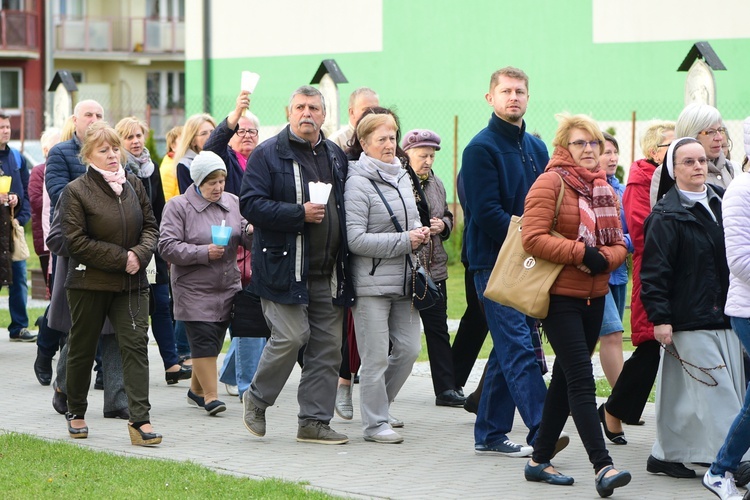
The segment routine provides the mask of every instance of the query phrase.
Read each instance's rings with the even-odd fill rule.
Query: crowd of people
[[[31,170],[9,146],[10,119],[0,113],[0,159],[4,176],[11,176],[9,193],[0,193],[0,283],[10,288],[10,340],[38,343],[34,371],[40,384],[53,386],[53,409],[65,415],[70,438],[88,437],[87,398],[94,367],[96,387],[104,390],[104,417],[127,419],[131,444],[149,446],[163,441],[150,422],[148,351],[149,324],[161,356],[167,385],[190,379],[186,402],[214,417],[228,408],[219,397],[220,383],[243,404],[243,424],[253,436],[265,436],[268,415],[297,363],[301,366],[297,441],[344,445],[350,438],[330,427],[332,418],[354,419],[353,384],[358,381],[362,435],[366,442],[401,444],[404,421],[390,411],[421,350],[420,321],[425,333],[436,406],[463,408],[475,414],[475,454],[526,458],[525,480],[568,486],[576,481],[550,463],[572,439],[562,430],[571,416],[592,467],[596,491],[603,498],[632,481],[630,472],[616,468],[606,445],[628,445],[623,425],[643,425],[642,412],[656,382],[655,442],[645,465],[649,472],[679,478],[696,477],[691,464],[708,464],[702,484],[722,499],[742,499],[735,485],[750,481],[750,396],[745,397],[750,335],[750,235],[745,222],[750,215],[750,172],[729,158],[727,129],[716,107],[690,103],[674,122],[654,121],[640,139],[644,158],[631,165],[626,186],[618,178],[619,142],[587,115],[560,114],[551,153],[543,140],[527,131],[528,75],[510,66],[493,72],[485,99],[492,110],[489,122],[465,147],[457,184],[464,216],[462,251],[467,307],[452,346],[447,323],[448,253],[443,245],[455,229],[443,182],[432,169],[442,138],[427,127],[402,132],[398,118],[369,87],[355,90],[349,101],[349,123],[328,139],[322,131],[327,105],[319,89],[302,85],[289,98],[287,127],[261,143],[249,92],[240,92],[234,109],[219,123],[209,114],[197,114],[167,133],[167,154],[157,166],[145,145],[149,126],[137,117],[125,117],[113,127],[103,121],[104,109],[95,100],[80,101],[62,130],[49,130],[41,137],[47,161]],[[483,296],[513,216],[524,214],[523,248],[535,257],[561,264],[546,318],[533,318]],[[36,336],[27,329],[25,261],[12,259],[14,224],[23,226],[29,219],[51,297]],[[466,380],[488,331],[494,344],[478,387],[465,397]],[[430,308],[415,307],[415,280],[420,267],[433,279],[438,295]],[[597,347],[612,394],[598,407],[591,357]],[[623,362],[624,314],[629,297],[633,354]],[[528,430],[525,445],[509,440],[516,410]],[[547,387],[542,334],[556,356]],[[217,364],[229,330],[231,341],[222,367]],[[750,158],[750,119],[744,131]]]

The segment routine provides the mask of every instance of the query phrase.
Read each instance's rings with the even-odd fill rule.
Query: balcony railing
[[[0,50],[14,50],[35,51],[39,51],[39,43],[37,29],[37,15],[29,12],[6,10],[0,10]]]
[[[99,53],[112,52],[138,54],[184,54],[185,46],[185,29],[183,20],[175,18],[166,20],[142,18],[88,17],[78,18],[56,17],[55,22],[55,50],[61,52],[86,52]]]

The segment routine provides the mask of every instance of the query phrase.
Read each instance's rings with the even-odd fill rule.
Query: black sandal
[[[628,443],[623,432],[614,433],[609,431],[606,422],[604,405],[602,404],[598,409],[599,417],[603,427],[604,432],[607,438],[613,443],[617,445],[625,445]]]

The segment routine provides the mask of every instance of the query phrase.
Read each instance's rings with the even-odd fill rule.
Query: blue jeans
[[[152,332],[158,346],[165,370],[175,365],[179,362],[176,350],[175,336],[170,307],[169,290],[169,284],[152,284],[150,287],[151,295],[153,302],[153,310],[151,314],[151,320]]]
[[[605,297],[604,308],[604,312],[600,327],[599,336],[604,336],[624,331],[621,316],[619,313],[617,304],[611,289],[610,291]]]
[[[189,343],[188,341],[184,323],[178,320],[174,322],[174,331],[176,343],[176,349],[178,356],[190,356],[191,352]]]
[[[746,452],[750,449],[750,390],[745,395],[743,407],[731,425],[724,443],[719,451],[716,459],[710,469],[713,474],[722,475],[727,471],[734,473]],[[750,350],[750,318],[742,318],[730,317],[731,323],[734,331],[740,340],[745,350]]]
[[[229,349],[224,359],[220,372],[220,382],[225,384],[237,386],[240,397],[248,389],[255,373],[262,353],[266,343],[266,339],[262,337],[258,338],[246,337],[234,337],[231,341]]]
[[[9,288],[9,310],[11,322],[8,328],[10,336],[18,336],[21,330],[29,326],[27,309],[28,291],[26,265],[26,261],[12,262],[12,268],[13,280]]]
[[[620,285],[609,285],[610,292],[618,311],[620,319],[621,321],[623,319],[625,310],[627,291],[627,283]]]
[[[474,279],[477,293],[484,306],[485,315],[494,346],[489,358],[474,430],[476,445],[484,445],[490,447],[500,444],[507,439],[507,433],[511,431],[516,407],[529,431],[526,440],[529,445],[533,445],[540,423],[547,389],[532,345],[531,333],[535,320],[511,308],[492,301],[484,297],[491,270],[475,271]]]

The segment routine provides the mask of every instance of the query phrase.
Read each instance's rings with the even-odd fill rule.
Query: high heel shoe
[[[603,427],[604,432],[607,438],[613,443],[617,445],[625,445],[628,443],[625,437],[624,432],[617,432],[617,433],[609,431],[606,422],[605,409],[603,403],[598,409],[599,417]]]
[[[165,371],[165,379],[168,385],[172,385],[177,384],[181,380],[186,380],[191,378],[192,374],[192,368],[189,366],[181,366],[179,370],[173,372]]]
[[[139,423],[129,423],[128,426],[129,433],[132,445],[146,446],[159,445],[162,441],[162,435],[154,432],[145,432],[141,430],[141,426],[150,422],[141,422]]]
[[[69,413],[66,413],[65,417],[66,417],[68,431],[71,438],[76,439],[83,439],[87,438],[88,434],[88,427],[76,428],[72,427],[71,420],[84,420],[84,415],[77,415]]]

